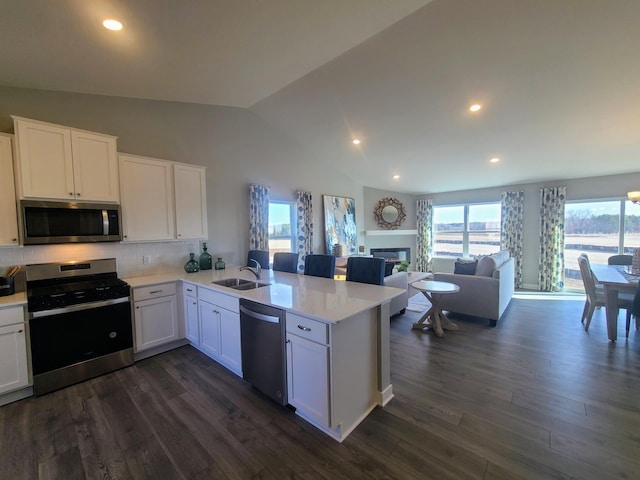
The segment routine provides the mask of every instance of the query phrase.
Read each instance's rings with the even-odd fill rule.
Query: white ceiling
[[[270,0],[162,1],[1,0],[0,85],[243,107],[247,107],[312,152],[331,171],[341,171],[368,187],[420,194],[640,171],[640,55],[636,52],[640,41],[640,0],[624,0]],[[126,29],[114,35],[101,28],[98,22],[107,15],[122,19]],[[477,101],[485,106],[477,115],[468,112],[469,103]],[[358,148],[349,143],[354,134],[364,141]],[[493,155],[503,159],[496,165],[487,162]]]

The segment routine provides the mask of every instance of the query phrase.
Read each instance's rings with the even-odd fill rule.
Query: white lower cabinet
[[[147,287],[133,288],[134,308],[134,316],[136,343],[135,351],[139,352],[171,342],[179,339],[178,319],[176,286],[174,282]]]
[[[0,394],[6,393],[29,385],[29,378],[26,341],[26,326],[23,306],[0,309]]]
[[[199,287],[198,294],[199,334],[199,346],[200,350],[238,375],[242,377],[241,335],[240,330],[239,302],[238,298],[208,289]]]
[[[287,314],[286,325],[288,402],[297,409],[297,413],[314,422],[327,427],[331,427],[330,402],[330,367],[329,326],[320,322],[291,314]]]
[[[185,330],[185,338],[195,346],[200,346],[199,318],[197,299],[197,287],[192,284],[185,283],[183,286],[183,307]]]

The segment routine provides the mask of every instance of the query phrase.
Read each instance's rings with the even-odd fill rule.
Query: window
[[[486,255],[497,252],[500,248],[501,216],[501,203],[492,203],[490,204],[472,204],[456,206],[433,207],[434,243],[434,256],[445,256],[453,257]]]
[[[640,206],[628,201],[618,200],[607,201],[567,202],[565,206],[565,243],[564,247],[565,267],[565,289],[572,290],[584,290],[577,259],[582,252],[586,252],[591,263],[606,264],[609,256],[617,254],[632,254],[635,248],[640,246]]]
[[[295,211],[295,203],[291,202],[281,202],[271,201],[269,204],[269,249],[270,263],[273,263],[273,255],[277,252],[290,252],[295,251],[295,238],[297,229]]]

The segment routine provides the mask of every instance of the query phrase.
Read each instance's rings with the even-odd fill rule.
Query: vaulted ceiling
[[[6,0],[0,18],[0,85],[250,108],[256,114],[313,153],[330,170],[338,170],[371,187],[411,193],[428,193],[640,171],[638,159],[640,152],[640,55],[636,54],[640,39],[640,2],[632,0],[390,0],[223,0],[209,1],[105,0],[97,2],[70,0]],[[106,17],[117,17],[125,26],[120,32],[108,32],[99,23]],[[474,102],[483,105],[475,114],[467,108]]]

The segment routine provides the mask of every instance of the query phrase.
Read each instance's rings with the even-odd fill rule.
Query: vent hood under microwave
[[[121,230],[121,214],[119,205],[73,202],[35,201],[22,200],[20,204],[22,241],[24,245],[75,243],[110,242],[117,242],[122,240]]]

